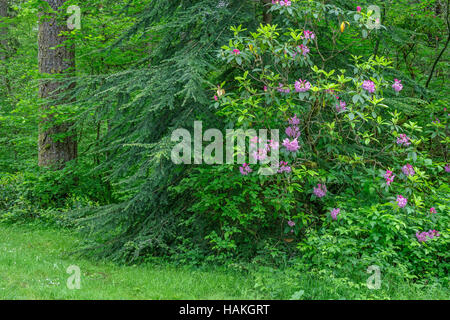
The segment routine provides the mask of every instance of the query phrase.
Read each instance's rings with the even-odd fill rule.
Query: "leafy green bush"
[[[278,264],[293,256],[314,270],[330,269],[341,277],[355,268],[363,270],[373,264],[410,278],[434,276],[444,277],[448,274],[449,220],[448,166],[445,161],[448,140],[444,136],[449,114],[444,114],[439,123],[430,123],[429,116],[418,115],[414,120],[397,110],[400,105],[417,103],[422,108],[423,100],[402,98],[403,83],[396,79],[385,79],[392,69],[390,61],[383,57],[341,57],[350,64],[348,70],[328,70],[315,66],[310,57],[316,53],[314,47],[319,40],[312,31],[263,25],[246,36],[241,26],[233,28],[234,36],[222,49],[219,56],[234,68],[237,74],[233,82],[219,87],[213,105],[219,115],[227,119],[232,129],[279,129],[284,133],[279,145],[281,158],[278,174],[271,176],[258,175],[259,169],[268,166],[262,163],[255,165],[203,167],[194,171],[174,190],[178,193],[186,192],[194,196],[192,225],[201,229],[216,259],[224,260],[234,257],[260,260],[261,255]],[[265,159],[275,147],[271,142],[263,141],[258,152]],[[282,8],[282,14],[295,16],[299,10],[294,2],[290,8]],[[426,110],[442,113],[442,109],[427,105]],[[364,24],[358,24],[364,38]],[[256,155],[247,153],[247,162]],[[293,252],[292,247],[296,242],[298,251]]]

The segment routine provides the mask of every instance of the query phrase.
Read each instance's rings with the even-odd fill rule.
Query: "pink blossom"
[[[432,214],[436,214],[437,212],[435,208],[433,207],[430,208],[430,213]]]
[[[288,225],[291,227],[294,227],[295,226],[295,222],[291,221],[288,221]]]
[[[430,230],[427,232],[416,232],[416,238],[417,238],[419,242],[425,242],[429,240],[427,239],[432,239],[440,236],[439,232],[435,230]]]
[[[279,147],[279,142],[272,140],[267,141],[269,142],[268,146],[267,144],[269,151],[272,150],[277,150]]]
[[[300,135],[301,134],[299,128],[296,126],[290,126],[286,128],[285,132],[288,137],[294,138],[298,138]]]
[[[358,13],[362,11],[362,8],[359,6],[357,6],[357,11]]]
[[[299,80],[295,82],[295,91],[298,92],[305,92],[311,89],[311,85],[308,81],[299,79]]]
[[[267,146],[266,144],[266,148],[259,148],[257,151],[253,152],[253,158],[260,161],[264,161],[267,157],[267,153],[268,151]]]
[[[263,89],[265,91],[269,90],[268,89],[267,86],[264,86]]]
[[[331,213],[330,213],[333,220],[337,220],[337,217],[340,212],[340,209],[339,208],[336,208],[332,209]]]
[[[322,184],[318,184],[316,188],[315,186],[313,189],[314,194],[319,198],[321,198],[325,196],[327,192],[326,186]]]
[[[301,39],[313,39],[315,38],[315,34],[312,31],[308,30],[304,30],[303,37],[302,35]]]
[[[299,120],[295,114],[294,117],[290,118],[288,121],[290,125],[294,125],[295,126],[299,124],[300,122],[300,118]]]
[[[290,166],[289,166],[287,162],[283,161],[280,161],[280,167],[278,171],[278,173],[284,173],[282,172],[290,173],[292,171]]]
[[[406,136],[406,134],[399,134],[399,136],[397,138],[397,143],[398,145],[402,145],[409,146],[411,144],[409,137]]]
[[[365,80],[362,85],[362,88],[367,91],[371,93],[374,93],[375,91],[375,86],[374,82],[373,82],[369,80]]]
[[[239,49],[233,49],[233,53],[236,55],[239,55],[241,53]]]
[[[446,164],[445,169],[445,170],[447,173],[450,172],[450,164]]]
[[[402,195],[398,195],[396,200],[398,205],[400,208],[404,208],[407,204],[407,198],[403,197]]]
[[[339,101],[339,104],[336,104],[336,111],[339,112],[337,113],[342,112],[346,110],[346,102],[344,101]]]
[[[384,176],[385,180],[386,178],[386,183],[389,187],[390,185],[394,180],[395,176],[394,174],[393,176],[393,172],[389,170],[387,170]]]
[[[298,143],[297,138],[292,141],[288,141],[290,140],[287,138],[283,141],[283,145],[287,150],[292,152],[296,152],[300,147]]]
[[[407,176],[411,176],[415,175],[415,171],[412,165],[408,164],[406,164],[406,165],[402,167],[402,172]]]
[[[400,92],[403,88],[403,84],[402,86],[401,81],[402,80],[394,79],[394,85],[393,83],[392,87],[396,92]]]
[[[242,175],[247,175],[252,172],[252,170],[247,163],[244,163],[239,169]]]
[[[277,90],[282,93],[290,93],[290,91],[289,87],[285,87],[283,84],[279,83],[279,88]]]
[[[217,95],[214,95],[214,100],[217,101],[218,101],[218,99]]]
[[[302,56],[307,56],[307,55],[310,51],[310,49],[305,45],[302,44],[298,46],[299,52],[300,52],[304,55]]]

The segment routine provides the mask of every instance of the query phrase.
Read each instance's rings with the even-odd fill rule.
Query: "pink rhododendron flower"
[[[295,152],[300,148],[300,147],[298,143],[297,138],[292,141],[291,141],[287,138],[283,141],[283,145],[288,151]]]
[[[331,213],[330,213],[333,220],[337,220],[337,217],[340,212],[340,209],[339,208],[336,208],[332,209]]]
[[[389,170],[387,170],[384,176],[385,180],[386,178],[386,183],[389,187],[390,185],[394,180],[395,176],[394,174],[393,176],[393,172]]]
[[[252,172],[252,170],[249,165],[250,164],[244,163],[239,169],[242,175],[247,175]]]
[[[437,212],[435,208],[433,207],[430,208],[430,213],[432,214],[436,214]]]
[[[298,138],[300,135],[301,134],[299,128],[295,126],[290,126],[286,128],[285,132],[288,137],[294,138]]]
[[[311,89],[311,85],[308,81],[299,79],[299,80],[295,82],[295,91],[298,92],[305,92]]]
[[[277,150],[279,147],[279,142],[272,140],[267,141],[270,143],[267,145],[269,150]]]
[[[239,49],[233,49],[233,53],[236,55],[239,55],[241,53]]]
[[[284,161],[280,161],[280,167],[278,171],[278,173],[284,173],[282,172],[290,173],[292,170],[290,166],[289,166],[287,162]]]
[[[307,56],[307,55],[310,51],[310,49],[305,45],[302,44],[298,46],[299,52],[300,52],[304,55],[302,56]]]
[[[261,148],[254,152],[253,151],[253,155],[251,156],[255,157],[253,158],[259,161],[263,161],[267,158],[267,154],[268,150],[267,151],[267,146],[266,144],[266,148]]]
[[[342,112],[346,110],[346,102],[344,101],[339,101],[339,104],[336,104],[336,111],[339,112],[337,113]]]
[[[403,88],[403,84],[402,86],[401,81],[402,80],[394,79],[394,85],[393,83],[392,87],[396,92],[400,92]]]
[[[428,241],[428,238],[431,239],[435,238],[440,236],[439,232],[435,230],[430,230],[427,232],[416,232],[416,238],[417,238],[419,242],[424,242]]]
[[[359,6],[357,6],[357,11],[358,13],[362,11],[362,8]]]
[[[301,39],[313,39],[315,38],[315,34],[312,31],[308,30],[304,30],[303,37],[302,35]]]
[[[409,141],[409,137],[406,136],[406,134],[400,134],[397,138],[397,144],[399,145],[403,145],[408,146],[412,143]]]
[[[406,165],[402,167],[402,172],[407,176],[411,176],[415,175],[415,171],[413,167],[411,166],[413,165],[407,164]]]
[[[277,89],[279,92],[286,93],[290,93],[290,91],[289,87],[285,87],[283,84],[279,83],[279,88]]]
[[[313,191],[315,195],[319,198],[321,198],[325,196],[327,192],[326,186],[322,184],[318,184],[316,188],[315,186]]]
[[[371,93],[374,93],[375,91],[375,86],[374,82],[373,82],[369,80],[365,80],[362,85],[362,88],[367,91]]]
[[[400,208],[404,208],[407,204],[407,198],[403,197],[402,195],[398,195],[396,200],[398,205]]]
[[[294,125],[295,126],[299,124],[300,122],[300,118],[299,120],[295,114],[294,117],[290,118],[288,121],[290,125]]]

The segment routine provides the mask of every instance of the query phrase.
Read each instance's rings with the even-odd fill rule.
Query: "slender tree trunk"
[[[8,30],[3,23],[4,22],[0,22],[0,60],[5,60],[6,58],[7,46],[8,48],[7,41],[7,36]],[[8,16],[8,1],[6,0],[0,0],[0,21]]]
[[[75,70],[75,57],[74,48],[62,45],[67,40],[64,36],[60,36],[60,33],[68,30],[66,21],[57,21],[56,16],[46,13],[45,16],[41,13],[39,27],[39,37],[38,41],[39,47],[38,57],[39,63],[39,72],[42,74],[48,74],[56,76],[63,74],[67,75]],[[56,102],[52,104],[43,106],[43,111],[48,114],[40,121],[39,140],[39,166],[51,166],[58,169],[62,168],[66,162],[75,159],[77,155],[77,148],[76,135],[70,131],[72,123],[60,123],[56,124],[53,110],[51,108]],[[40,98],[51,99],[50,101],[54,101],[62,95],[67,88],[62,87],[68,85],[59,80],[46,80],[40,81],[39,92]],[[66,0],[45,0],[53,10],[57,11],[62,6]]]
[[[447,34],[448,32],[447,40],[442,50],[435,60],[428,78],[426,83],[425,88],[428,88],[435,70],[436,66],[443,54],[446,50],[450,42],[450,22],[449,18],[450,6],[450,0],[448,0],[447,3],[446,24],[447,22]]]

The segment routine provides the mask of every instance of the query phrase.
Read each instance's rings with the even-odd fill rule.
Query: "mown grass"
[[[135,266],[122,266],[106,261],[95,261],[66,254],[79,246],[81,242],[80,238],[70,231],[51,229],[38,226],[22,225],[0,225],[0,299],[194,299],[288,299],[292,297],[306,299],[450,299],[449,290],[438,285],[420,286],[401,281],[386,285],[380,290],[369,290],[362,285],[339,279],[325,279],[306,273],[292,275],[290,270],[269,271],[261,269],[240,271],[215,267],[174,267],[166,263],[156,264],[146,264]],[[70,265],[77,265],[81,270],[81,290],[70,290],[67,286],[67,279],[71,276],[66,271]]]

